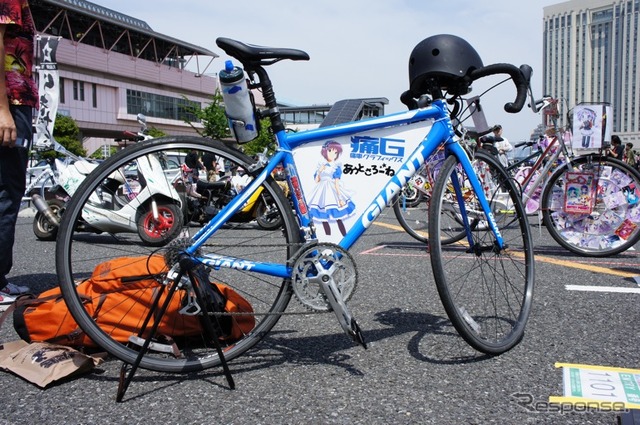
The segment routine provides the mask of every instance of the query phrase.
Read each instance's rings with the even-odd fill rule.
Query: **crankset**
[[[346,334],[355,342],[367,349],[361,330],[355,319],[351,314],[346,304],[353,294],[357,285],[357,271],[354,260],[349,253],[338,245],[327,243],[315,243],[308,246],[301,251],[293,265],[292,282],[294,294],[303,305],[310,309],[318,311],[333,311]]]

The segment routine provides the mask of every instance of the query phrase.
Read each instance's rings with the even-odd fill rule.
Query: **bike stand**
[[[149,336],[140,347],[138,355],[133,364],[130,364],[131,368],[127,375],[127,367],[129,363],[123,362],[120,372],[119,381],[116,398],[116,402],[121,402],[136,372],[145,353],[153,343],[152,340],[156,334],[159,320],[155,320],[150,332]],[[203,323],[205,335],[209,338],[213,340],[215,348],[220,359],[222,367],[230,389],[235,389],[235,384],[218,338],[218,333],[212,323],[207,310],[207,304],[201,300],[198,292],[196,290],[196,297],[199,304],[204,307],[203,318]],[[161,293],[159,293],[151,308],[139,334],[134,339],[142,340],[141,336],[145,330],[158,305]],[[172,285],[162,306],[158,317],[162,317],[166,311],[173,295],[178,285]],[[177,277],[175,281],[179,282],[183,275],[182,270]],[[193,267],[193,263],[191,262],[187,267]]]

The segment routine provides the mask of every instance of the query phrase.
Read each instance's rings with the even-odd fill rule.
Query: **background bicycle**
[[[511,169],[521,187],[527,213],[541,212],[544,223],[552,237],[563,247],[582,256],[602,257],[609,256],[625,251],[640,241],[640,173],[621,161],[612,158],[603,153],[604,145],[595,153],[576,155],[567,143],[567,133],[557,127],[557,99],[546,98],[536,102],[531,98],[531,104],[534,111],[542,111],[550,117],[553,124],[550,130],[552,137],[545,139],[546,145],[533,165]]]
[[[537,151],[507,168],[519,186],[527,214],[539,214],[553,237],[561,246],[575,253],[585,256],[611,256],[628,249],[640,240],[640,222],[637,199],[640,192],[640,176],[636,170],[599,152],[595,154],[577,155],[566,145],[565,132],[557,127],[554,115],[556,99],[546,98],[536,101],[531,96],[531,107],[536,112],[543,111],[551,116],[553,124],[551,131],[552,137],[546,138]],[[421,204],[417,202],[411,203],[405,201],[405,188],[394,207],[394,211],[402,227],[415,239],[424,242],[428,239],[427,229],[428,225],[428,201],[431,188],[429,173],[423,173],[422,186],[412,185],[411,190],[415,187],[421,191]],[[577,208],[566,210],[567,177],[577,175],[588,179],[588,188],[585,196],[588,207],[581,209]],[[534,159],[534,163],[530,165],[529,161]],[[430,167],[425,163],[425,170]]]

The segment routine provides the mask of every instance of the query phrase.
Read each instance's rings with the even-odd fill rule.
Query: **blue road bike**
[[[266,67],[281,60],[309,60],[302,50],[254,46],[225,38],[216,39],[219,47],[243,65],[251,87],[261,92],[266,106],[258,115],[270,118],[277,147],[270,160],[256,160],[220,141],[188,136],[164,137],[138,143],[123,150],[101,164],[80,186],[63,215],[56,246],[56,267],[63,296],[79,326],[101,347],[126,363],[148,369],[169,372],[190,372],[217,366],[244,353],[266,335],[283,315],[333,311],[345,333],[360,345],[367,347],[363,334],[347,305],[358,285],[358,271],[350,249],[432,153],[442,149],[444,155],[429,212],[429,247],[434,279],[448,316],[461,336],[477,350],[496,355],[512,348],[521,340],[531,307],[534,281],[533,242],[517,188],[493,157],[465,152],[458,140],[447,101],[470,91],[471,82],[488,75],[505,74],[515,82],[517,100],[504,106],[508,112],[519,112],[526,98],[530,68],[503,64],[484,66],[474,49],[463,40],[445,35],[430,37],[415,48],[410,62],[411,88],[402,97],[409,111],[296,133],[286,132]],[[94,194],[105,179],[111,179],[139,157],[155,155],[162,160],[165,151],[196,151],[200,156],[208,152],[224,160],[228,171],[246,170],[252,179],[234,198],[226,199],[222,185],[211,191],[212,202],[207,205],[214,217],[202,228],[186,219],[180,236],[163,248],[150,249],[128,234],[90,234],[78,231],[87,220],[85,205],[98,201]],[[127,341],[116,340],[110,331],[119,325],[100,326],[86,296],[80,293],[78,284],[89,279],[97,265],[115,257],[136,257],[162,255],[167,268],[150,273],[154,284],[146,288],[135,275],[121,280],[139,284],[139,291],[163,291],[167,298],[181,297],[180,315],[197,315],[203,322],[201,334],[160,333],[155,325],[164,312],[158,303],[142,308],[119,307],[129,323],[138,322]],[[269,213],[282,215],[282,227],[267,231],[249,223],[234,223],[232,217],[259,191],[266,197]],[[216,306],[210,293],[211,282],[227,285],[250,302],[252,309],[229,311]],[[228,335],[229,324],[248,316],[255,320],[255,326],[241,335]],[[290,195],[286,197],[272,174],[283,166]],[[458,62],[455,70],[442,69],[452,62],[440,60],[446,55]],[[456,243],[440,243],[463,231],[465,236]],[[123,196],[118,189],[109,195],[102,190],[101,196]],[[450,50],[451,43],[468,51]],[[489,225],[473,226],[479,219]],[[289,305],[292,295],[300,302]],[[417,262],[406,267],[425,267]]]

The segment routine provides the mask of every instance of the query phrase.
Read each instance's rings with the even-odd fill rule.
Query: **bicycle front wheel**
[[[428,239],[428,210],[429,198],[423,194],[422,197],[417,189],[405,186],[396,197],[393,202],[393,211],[398,222],[405,231],[412,237],[420,242],[427,243]]]
[[[241,310],[209,313],[211,320],[222,329],[225,323],[245,324],[236,328],[235,334],[219,338],[227,361],[237,357],[253,346],[272,329],[287,306],[292,293],[289,279],[251,272],[253,262],[285,263],[300,246],[300,231],[289,202],[278,185],[270,177],[260,188],[269,196],[271,213],[281,215],[282,226],[268,230],[257,225],[254,216],[243,211],[235,215],[202,246],[192,254],[190,263],[199,264],[198,280],[187,272],[180,281],[167,277],[167,271],[183,260],[197,228],[196,222],[207,221],[218,213],[236,194],[230,183],[210,184],[202,194],[187,192],[178,170],[167,167],[167,152],[195,152],[201,158],[206,152],[224,160],[228,171],[241,167],[245,169],[254,162],[246,155],[219,142],[197,137],[166,137],[142,142],[124,149],[104,162],[89,175],[75,193],[64,214],[57,238],[56,253],[57,272],[63,295],[75,320],[93,342],[124,362],[133,363],[150,328],[142,333],[142,325],[145,320],[164,324],[162,334],[158,333],[142,358],[140,367],[163,372],[191,372],[213,367],[221,363],[210,334],[198,327],[187,332],[184,323],[199,317],[204,325],[202,297],[192,296],[206,293],[203,282],[224,284],[245,299],[252,307]],[[99,314],[122,318],[105,327],[92,309],[99,301],[85,298],[81,289],[97,267],[107,261],[124,257],[132,262],[158,256],[164,260],[163,269],[152,271],[155,278],[135,285],[136,292],[125,302],[107,308],[103,303]],[[157,200],[158,232],[170,239],[165,245],[152,247],[139,238],[140,222],[155,219],[155,213],[141,221],[141,211],[148,211],[151,200]],[[161,318],[149,314],[151,303],[144,304],[149,290],[168,295],[175,285],[173,296],[180,298],[179,311]],[[162,210],[171,205],[172,217],[171,226],[161,226]],[[115,330],[129,329],[129,333],[124,340]],[[133,175],[139,183],[133,190],[128,183]],[[134,281],[134,277],[123,276],[122,281]],[[127,265],[127,260],[119,260],[119,265]],[[207,279],[202,278],[202,265]],[[175,233],[174,225],[181,226]]]
[[[555,171],[549,179],[543,193],[543,217],[544,223],[551,236],[564,248],[579,255],[591,257],[606,257],[625,251],[640,241],[640,173],[622,162],[605,156],[588,155],[575,158]],[[577,203],[570,195],[575,190]],[[585,196],[579,194],[585,185]]]
[[[498,248],[495,234],[488,228],[485,215],[463,169],[453,155],[447,159],[436,182],[430,207],[429,240],[431,263],[438,292],[446,312],[455,328],[465,341],[479,351],[493,355],[501,354],[515,346],[522,338],[531,308],[534,282],[534,264],[533,245],[527,218],[517,189],[497,160],[478,151],[473,161],[473,168],[481,183],[491,208],[491,212],[505,244],[503,248]],[[445,218],[449,216],[452,209],[460,209],[458,199],[452,198],[453,178],[460,183],[468,222],[482,223],[475,226],[464,225],[466,238],[454,244],[442,243],[450,238],[453,231]]]

